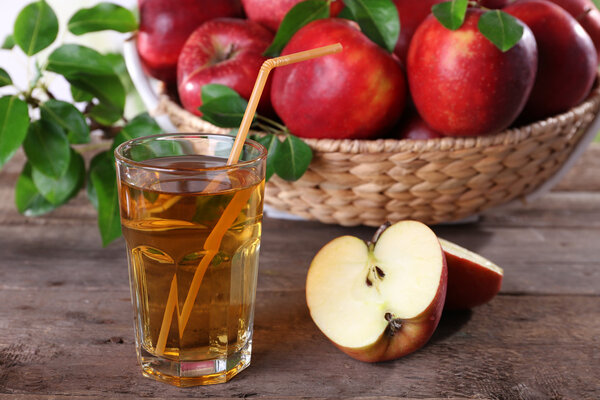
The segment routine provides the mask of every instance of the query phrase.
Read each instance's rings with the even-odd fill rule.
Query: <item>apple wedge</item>
[[[491,300],[499,291],[501,287],[503,276],[503,270],[492,262],[477,254],[451,242],[440,238],[439,240],[445,253],[448,271],[448,276],[446,300],[444,308],[449,310],[466,309],[481,305]]]
[[[334,344],[351,357],[362,361],[373,362],[395,359],[419,349],[428,341],[438,324],[442,311],[446,292],[447,270],[445,258],[439,242],[433,231],[424,224],[414,221],[402,221],[390,226],[386,224],[379,229],[370,244],[351,236],[339,237],[326,244],[313,259],[308,272],[306,288],[307,304],[312,318],[318,327]]]

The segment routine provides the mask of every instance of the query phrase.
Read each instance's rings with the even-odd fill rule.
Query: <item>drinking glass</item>
[[[209,134],[177,134],[152,136],[130,140],[115,149],[122,229],[127,248],[131,294],[134,311],[137,356],[144,375],[178,386],[189,386],[226,382],[250,364],[254,309],[262,219],[266,150],[262,145],[251,140],[246,141],[239,161],[231,165],[225,165],[235,138],[230,136]]]

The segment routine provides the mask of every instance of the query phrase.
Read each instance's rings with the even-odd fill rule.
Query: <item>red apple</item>
[[[179,0],[175,1],[169,0],[138,0],[140,20],[140,25],[137,40],[137,48],[144,67],[147,73],[156,78],[168,82],[175,82],[176,76],[177,61],[181,50],[188,36],[203,22],[219,17],[234,17],[241,16],[242,11],[240,0]]]
[[[566,111],[583,101],[590,92],[597,73],[597,52],[590,37],[576,20],[562,8],[546,0],[522,0],[514,3],[503,10],[516,17],[529,26],[533,32],[538,46],[539,60],[535,84],[528,101],[523,112],[523,120],[528,121],[536,120]]]
[[[433,5],[446,1],[447,0],[394,0],[400,19],[400,24],[401,28],[399,37],[395,47],[394,52],[400,59],[406,66],[406,59],[410,42],[417,28],[426,17],[431,13],[431,9]]]
[[[277,31],[281,22],[290,9],[303,0],[241,0],[245,11],[248,18],[265,26],[274,32]],[[344,7],[342,0],[335,0],[330,4],[331,16],[336,16]]]
[[[401,128],[399,136],[400,139],[423,140],[445,137],[442,134],[434,130],[416,113],[414,113]]]
[[[311,263],[306,282],[306,298],[311,317],[319,329],[340,349],[355,359],[368,362],[384,361],[399,358],[420,348],[428,341],[438,324],[443,307],[446,289],[447,273],[445,258],[436,235],[424,224],[414,221],[401,221],[384,230],[373,243],[367,243],[353,236],[345,236],[334,239],[320,250]]]
[[[407,89],[401,66],[397,60],[362,34],[351,22],[340,19],[325,19],[312,22],[300,29],[291,39],[283,50],[283,55],[341,42],[344,50],[340,53],[279,68],[274,71],[272,84],[271,97],[274,109],[293,134],[306,138],[358,139],[375,137],[395,124],[399,119],[404,108]]]
[[[472,308],[481,305],[490,301],[500,290],[503,278],[503,270],[495,264],[481,256],[451,242],[440,238],[439,240],[445,255],[448,271],[447,293],[444,308],[452,310]]]
[[[564,9],[578,21],[590,36],[595,46],[599,60],[600,60],[600,12],[591,0],[550,0]]]
[[[428,125],[435,130],[449,136],[472,136],[495,133],[508,127],[517,117],[523,108],[533,86],[537,64],[537,53],[535,40],[532,31],[525,26],[523,36],[515,46],[506,52],[501,51],[479,32],[477,24],[484,11],[468,9],[463,26],[453,32],[440,24],[435,17],[429,16],[419,27],[413,38],[409,49],[407,71],[411,94],[418,112]]]
[[[250,97],[255,81],[261,66],[265,59],[262,54],[271,43],[273,36],[268,30],[257,23],[248,20],[223,18],[212,20],[203,24],[190,35],[181,52],[178,64],[177,77],[179,97],[184,107],[189,111],[197,115],[202,115],[197,108],[202,104],[201,97],[201,87],[207,84],[223,84],[233,89],[246,99]],[[262,95],[260,105],[263,110],[270,109],[269,91],[268,87]]]
[[[500,9],[506,6],[510,3],[511,0],[478,0],[477,2],[482,6],[486,8],[493,9]]]

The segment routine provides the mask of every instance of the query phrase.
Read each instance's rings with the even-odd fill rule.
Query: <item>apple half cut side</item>
[[[307,304],[312,318],[320,330],[340,349],[355,359],[368,362],[384,361],[399,358],[420,348],[428,341],[438,324],[442,311],[446,293],[447,273],[446,261],[440,244],[434,232],[424,224],[416,221],[402,221],[390,226],[383,225],[369,244],[353,236],[339,237],[326,244],[313,259],[308,272],[306,288]]]
[[[439,240],[445,253],[448,271],[447,293],[446,296],[445,309],[451,310],[468,309],[484,304],[491,300],[500,290],[503,278],[503,270],[495,264],[483,257],[456,244],[440,238]]]

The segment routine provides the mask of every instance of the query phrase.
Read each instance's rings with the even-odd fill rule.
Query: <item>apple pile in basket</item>
[[[344,49],[342,53],[277,69],[270,78],[263,94],[253,128],[267,134],[257,138],[271,150],[269,175],[274,172],[288,180],[298,179],[310,163],[310,149],[298,138],[361,139],[391,138],[410,139],[489,135],[519,124],[525,124],[567,111],[584,100],[591,90],[596,75],[600,42],[600,13],[590,0],[455,0],[444,2],[440,0],[240,0],[140,0],[140,29],[137,46],[146,72],[168,84],[187,110],[220,127],[237,127],[262,62],[267,58],[340,42]],[[288,173],[276,166],[286,162],[276,155],[279,143],[306,147],[296,154],[308,154],[298,162],[304,167]]]

